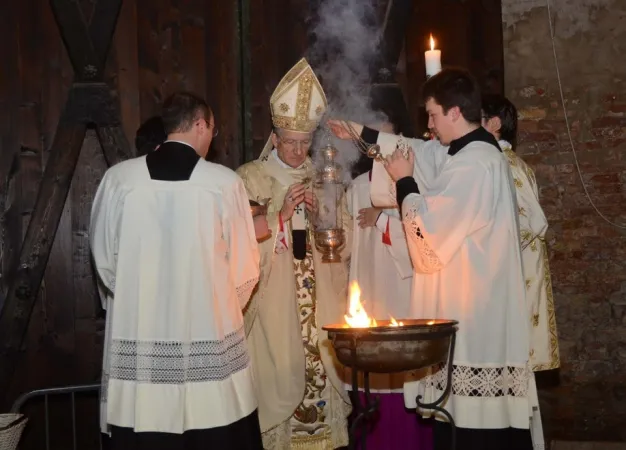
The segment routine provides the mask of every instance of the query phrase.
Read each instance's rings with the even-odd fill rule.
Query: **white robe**
[[[492,144],[473,141],[453,156],[448,155],[448,148],[435,141],[426,142],[380,133],[378,140],[383,156],[392,153],[399,144],[415,153],[415,177],[421,194],[410,194],[404,200],[402,207],[403,220],[415,272],[413,288],[413,317],[451,319],[459,321],[455,351],[452,393],[444,403],[459,427],[476,429],[531,428],[530,418],[538,407],[536,388],[529,361],[530,325],[528,320],[519,236],[515,190],[506,159]],[[407,407],[416,408],[416,396],[421,393],[426,402],[435,401],[442,393],[446,382],[444,369],[424,379],[405,385],[405,402]],[[372,201],[380,206],[394,205],[395,189],[381,164],[374,163]],[[535,427],[535,448],[543,448]]]
[[[189,180],[176,182],[152,180],[144,156],[120,163],[107,171],[97,191],[92,210],[90,237],[94,262],[106,295],[107,320],[104,357],[101,426],[103,432],[108,432],[108,425],[133,428],[136,432],[149,431],[179,434],[192,429],[206,429],[228,425],[251,414],[257,407],[241,309],[247,304],[259,275],[259,255],[247,195],[242,181],[231,169],[199,159]]]
[[[360,209],[372,207],[370,196],[369,172],[354,178],[347,192],[348,210],[353,218],[353,240],[350,264],[350,282],[356,281],[361,291],[361,301],[370,317],[383,320],[409,318],[411,309],[411,291],[413,271],[408,251],[406,238],[397,208],[383,210],[375,226],[361,229],[356,218]],[[404,374],[370,374],[370,384],[372,392],[402,392]],[[353,389],[349,376],[349,370],[346,370],[346,388]],[[389,245],[383,242],[383,236],[388,230]]]

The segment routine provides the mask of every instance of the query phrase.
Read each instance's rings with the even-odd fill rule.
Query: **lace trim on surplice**
[[[527,397],[531,372],[529,367],[512,366],[484,367],[478,367],[454,364],[452,376],[452,394],[460,396],[475,397]],[[442,364],[430,375],[426,379],[426,383],[441,391],[445,390],[447,382],[447,364]]]
[[[405,229],[407,238],[410,242],[409,248],[413,247],[418,252],[411,252],[413,265],[416,271],[420,273],[434,273],[440,271],[444,266],[438,257],[425,240],[417,223],[417,205],[414,204],[412,198],[407,198],[404,203],[403,208],[403,222]]]

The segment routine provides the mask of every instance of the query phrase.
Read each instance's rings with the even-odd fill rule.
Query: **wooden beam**
[[[97,80],[102,78],[105,62],[123,0],[97,0],[94,9],[93,17],[90,24],[86,21],[79,2],[68,0],[49,0],[53,12],[75,73],[75,79],[78,81]]]
[[[13,277],[11,285],[0,315],[0,391],[5,392],[11,380],[22,342],[26,333],[41,281],[43,277],[58,225],[69,189],[86,130],[86,124],[72,124],[65,121],[60,123],[52,146],[50,157],[46,165],[34,211],[21,249],[18,268]]]
[[[21,248],[18,266],[11,281],[7,296],[0,312],[0,392],[7,392],[41,284],[88,125],[95,123],[108,164],[114,164],[132,155],[120,124],[118,108],[106,83],[85,81],[103,79],[103,70],[122,0],[96,0],[92,21],[89,25],[83,16],[78,3],[72,0],[49,0],[75,72],[75,82],[69,92],[67,101],[60,119],[40,186],[34,210]]]

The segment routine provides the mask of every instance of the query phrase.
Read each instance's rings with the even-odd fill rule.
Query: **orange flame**
[[[427,321],[427,325],[433,325],[436,323],[434,322],[436,321],[432,320],[428,322]]]
[[[391,320],[390,319],[390,323],[391,321],[390,326],[394,327],[403,326],[404,326],[403,322],[397,322],[394,318],[390,316]]]
[[[350,293],[348,313],[350,314],[344,316],[347,324],[353,328],[363,328],[376,327],[377,325],[376,321],[368,316],[360,301],[360,296],[361,292],[357,282],[353,281],[350,286]]]
[[[432,34],[430,34],[430,49],[432,52],[435,48],[435,42],[433,38]]]

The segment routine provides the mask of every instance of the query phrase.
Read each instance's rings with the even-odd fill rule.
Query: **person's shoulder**
[[[196,179],[200,179],[213,186],[226,186],[236,184],[242,180],[235,171],[223,165],[207,161],[203,159],[200,159],[197,166],[197,175]]]
[[[264,161],[254,160],[242,165],[236,169],[236,173],[241,177],[245,179],[251,176],[260,175],[264,172]]]
[[[110,167],[104,174],[103,181],[114,182],[118,184],[130,184],[141,175],[146,174],[146,155],[122,161]]]

